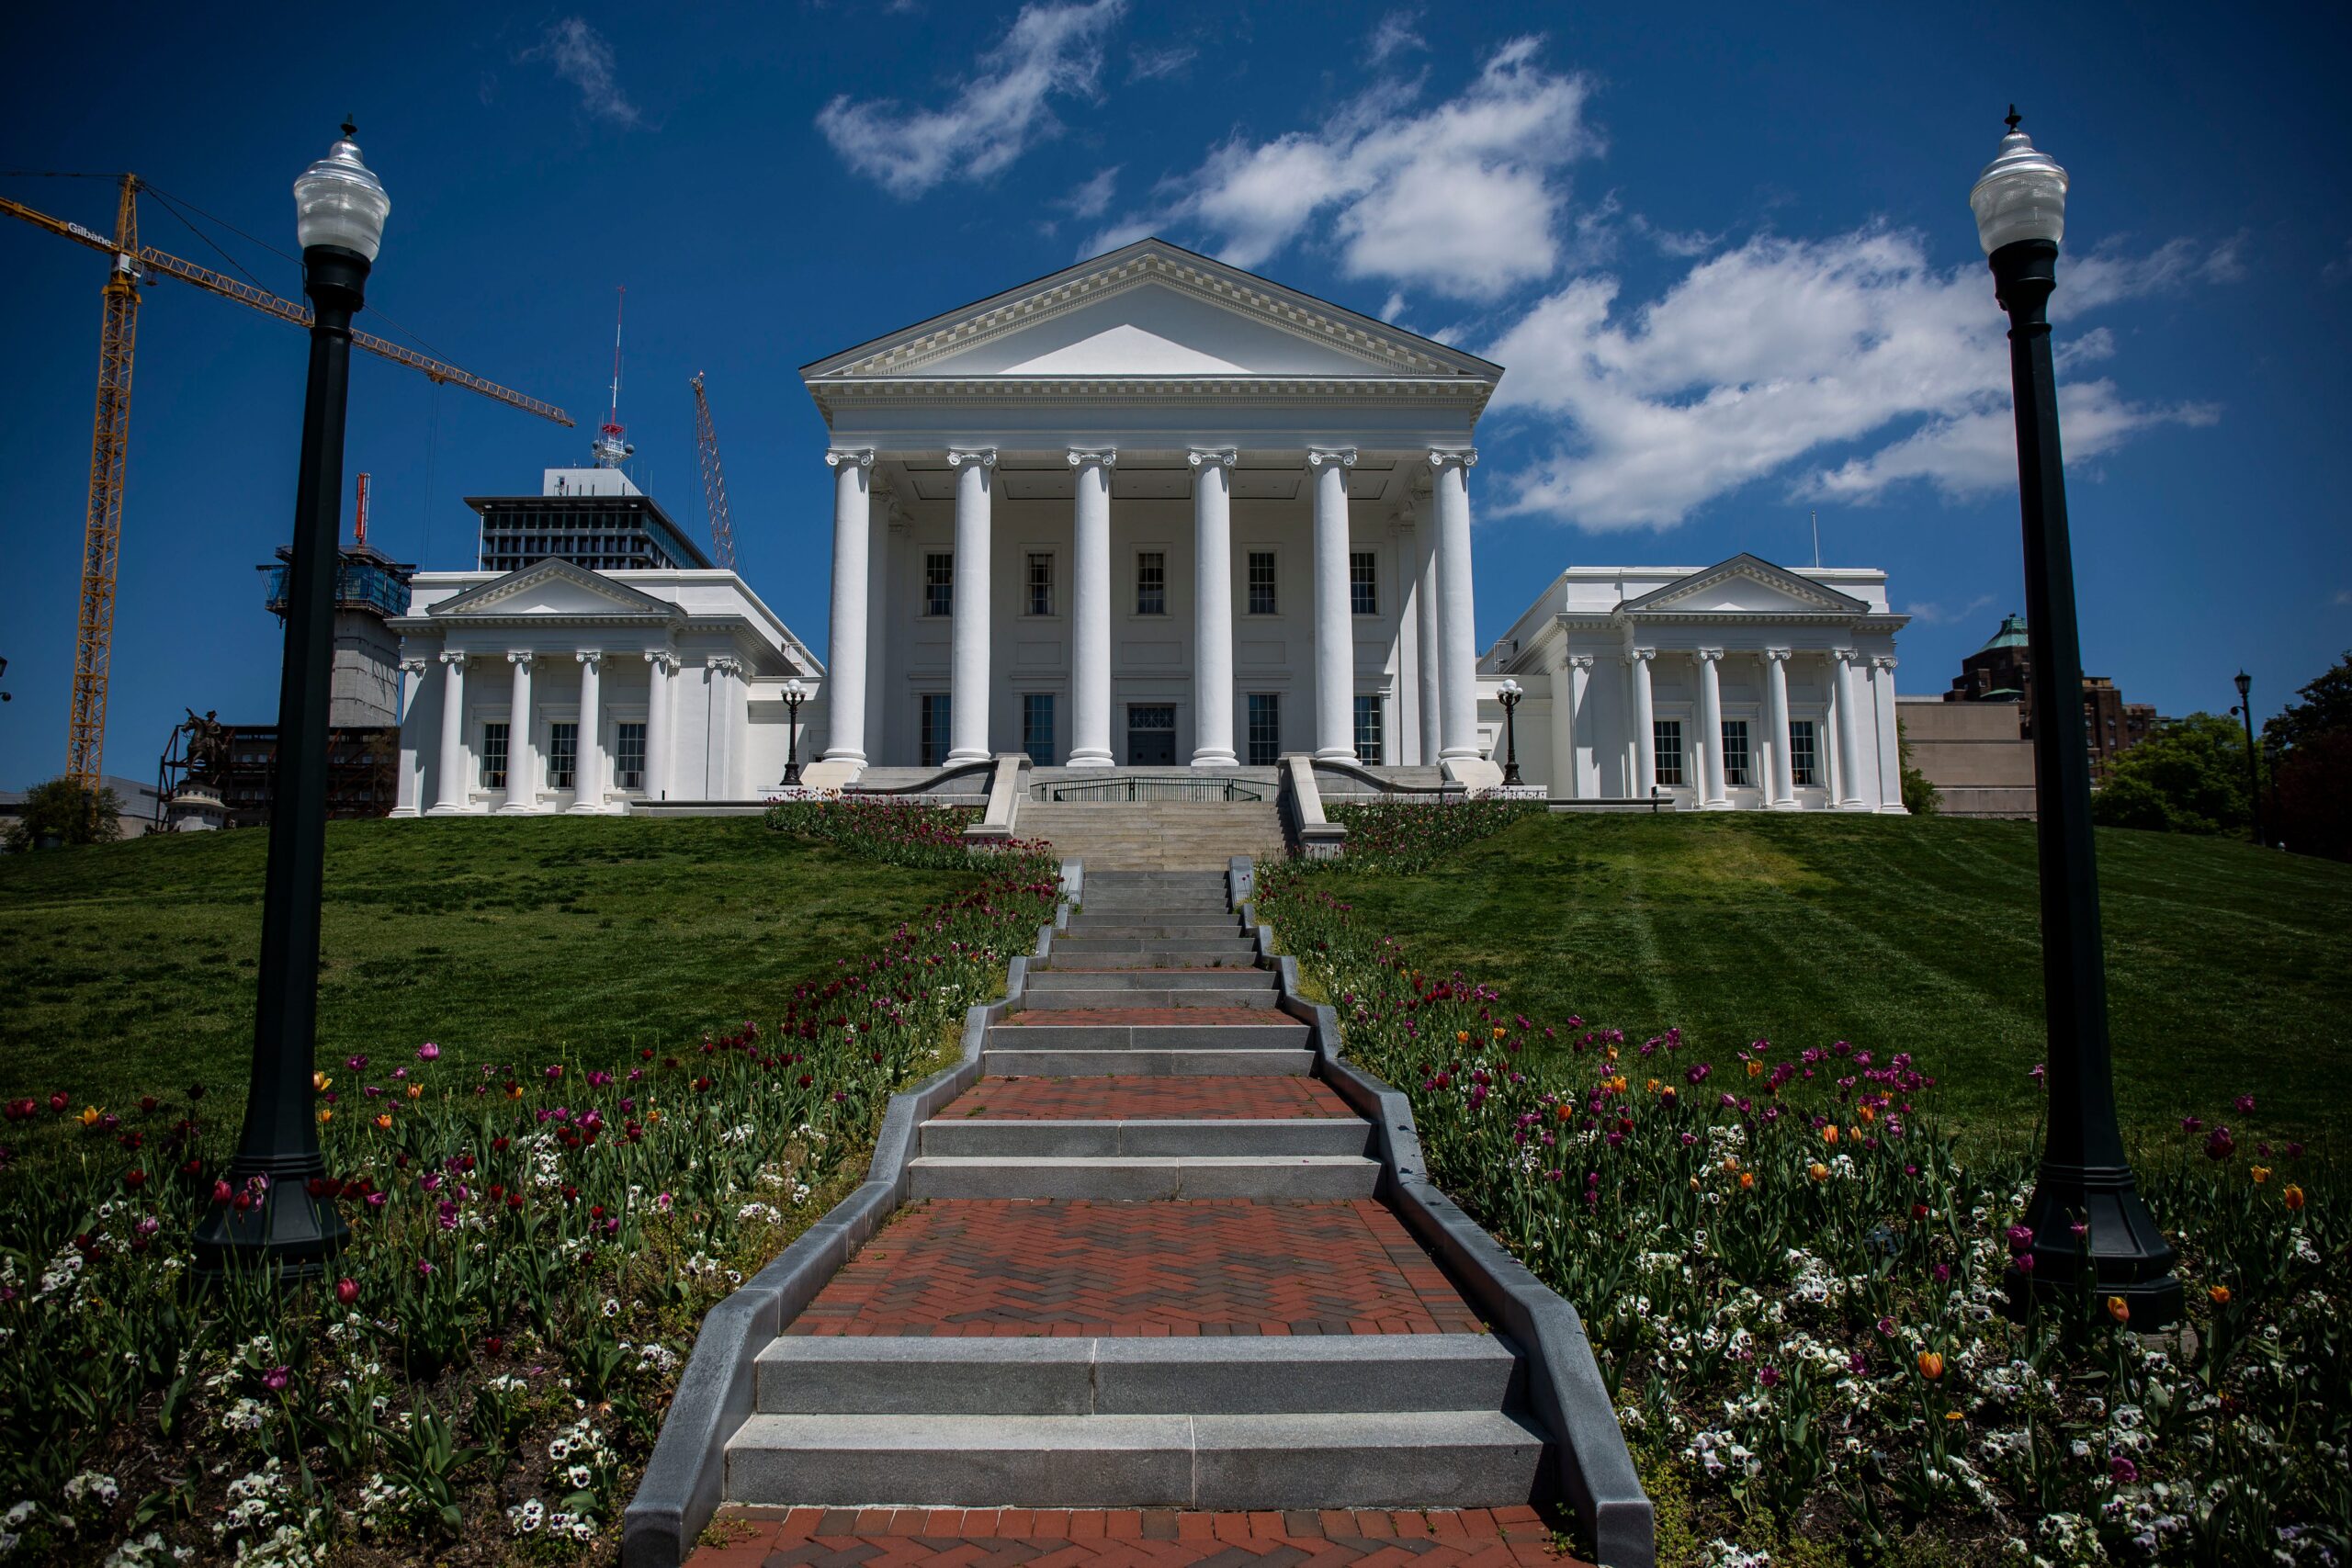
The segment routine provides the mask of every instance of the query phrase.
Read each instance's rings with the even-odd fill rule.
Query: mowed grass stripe
[[[1454,969],[1502,987],[1507,1007],[1555,1026],[1573,1013],[1640,1040],[1675,1024],[1718,1065],[1758,1037],[1788,1050],[1845,1039],[1883,1055],[1907,1050],[1941,1080],[1945,1111],[1984,1136],[2030,1134],[2041,1104],[2027,1071],[2045,1055],[2034,825],[1926,818],[1689,814],[1667,817],[1554,816],[1526,820],[1421,877],[1390,878],[1336,871],[1327,886],[1433,975]],[[2098,842],[2118,1090],[2127,1126],[2159,1133],[2190,1111],[2211,1118],[2240,1092],[2256,1093],[2263,1129],[2333,1138],[2352,1123],[2334,1082],[2352,1062],[2352,867],[2256,850],[2242,842],[2102,829]]]

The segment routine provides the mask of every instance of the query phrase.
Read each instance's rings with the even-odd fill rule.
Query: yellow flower
[[[379,1130],[388,1130],[391,1127],[393,1119],[388,1111],[378,1114],[374,1119],[374,1123]]]
[[[2109,1315],[2120,1325],[2128,1325],[2130,1318],[2130,1308],[2125,1299],[2120,1296],[2110,1296],[2106,1302],[2106,1309]]]
[[[1747,1061],[1747,1075],[1752,1077],[1760,1076],[1764,1070],[1760,1060],[1751,1058]]]
[[[1808,1175],[1816,1182],[1826,1181],[1829,1174],[1828,1168],[1820,1162],[1814,1162],[1808,1168]]]
[[[79,1120],[85,1127],[93,1125],[101,1120],[103,1113],[96,1105],[88,1105],[80,1114]]]
[[[312,1079],[315,1092],[325,1093],[331,1087],[333,1079],[323,1072],[314,1072]]]
[[[2250,1168],[2250,1175],[2254,1182],[2258,1185],[2267,1182],[2271,1173],[2270,1168],[2256,1165]]]
[[[1826,1144],[1834,1145],[1838,1142],[1839,1129],[1833,1123],[1824,1127],[1822,1131],[1823,1141]]]
[[[320,1110],[318,1116],[319,1122],[323,1124],[332,1121],[334,1113],[332,1107],[324,1107]]]
[[[408,1099],[413,1100],[421,1099],[423,1091],[421,1085],[411,1083],[407,1089]]]
[[[1942,1355],[1933,1351],[1920,1351],[1917,1356],[1917,1362],[1919,1372],[1926,1381],[1932,1382],[1939,1381],[1945,1370],[1945,1363]]]
[[[1492,1029],[1492,1037],[1497,1040],[1502,1040],[1506,1035],[1506,1029],[1497,1026]]]

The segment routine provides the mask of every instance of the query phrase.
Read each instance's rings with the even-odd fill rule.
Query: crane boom
[[[302,328],[312,324],[309,307],[139,243],[136,217],[137,175],[122,175],[113,237],[0,196],[0,212],[108,255],[112,263],[103,292],[103,321],[77,631],[67,772],[94,810],[101,771],[128,438],[133,351],[141,278],[167,275]],[[575,423],[562,409],[510,389],[452,365],[365,333],[353,332],[352,343],[364,351],[421,371],[437,384],[455,385],[568,428]]]
[[[731,521],[716,434],[706,395],[703,376],[699,373],[690,381],[695,400],[697,448],[714,544],[714,559],[720,568],[732,570],[735,564]]]

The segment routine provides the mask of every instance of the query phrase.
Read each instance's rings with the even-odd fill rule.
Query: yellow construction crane
[[[312,323],[310,308],[139,243],[135,197],[142,184],[134,175],[123,175],[113,238],[0,197],[0,212],[109,255],[112,264],[103,292],[103,321],[84,549],[67,772],[88,799],[99,786],[126,462],[139,283],[170,276],[306,329]],[[437,384],[456,385],[567,427],[575,423],[562,410],[503,387],[447,363],[364,333],[352,333],[354,346],[424,373]]]
[[[699,371],[691,382],[695,400],[697,446],[707,511],[710,518],[716,564],[721,569],[732,570],[735,563],[730,517],[717,441],[705,390],[703,375]]]

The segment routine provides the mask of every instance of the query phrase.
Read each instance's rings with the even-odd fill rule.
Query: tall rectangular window
[[[1813,721],[1792,721],[1790,725],[1790,765],[1792,784],[1796,787],[1818,787],[1816,727]]]
[[[1725,785],[1729,787],[1751,787],[1754,782],[1751,768],[1748,726],[1746,721],[1726,720],[1722,723],[1722,740]]]
[[[1278,613],[1275,553],[1272,551],[1250,551],[1247,559],[1247,614],[1271,615]]]
[[[1138,552],[1136,558],[1136,615],[1163,615],[1167,614],[1166,556],[1162,551]]]
[[[1654,720],[1654,761],[1656,783],[1662,786],[1681,786],[1684,783],[1681,724],[1679,720]]]
[[[548,782],[549,789],[563,790],[575,788],[578,726],[575,722],[559,722],[550,724],[548,762]]]
[[[647,725],[642,722],[622,722],[616,725],[615,764],[617,788],[627,790],[641,790],[645,787]]]
[[[1354,748],[1358,762],[1366,766],[1378,766],[1384,761],[1384,728],[1382,701],[1378,695],[1359,694],[1354,698],[1353,719]]]
[[[1351,614],[1358,615],[1376,615],[1378,612],[1376,554],[1371,551],[1354,551],[1350,554],[1350,583]]]
[[[487,790],[500,790],[507,787],[509,747],[507,723],[484,723],[481,759],[481,787]]]
[[[954,558],[952,552],[930,552],[924,556],[924,615],[928,616],[950,616],[953,611]]]
[[[1046,552],[1032,552],[1027,554],[1026,587],[1027,591],[1026,614],[1032,616],[1050,616],[1054,615],[1053,556]]]
[[[1247,764],[1252,766],[1272,766],[1280,761],[1281,734],[1279,694],[1249,694],[1246,700],[1247,739]]]
[[[1035,763],[1040,766],[1052,766],[1055,760],[1055,699],[1053,694],[1024,694],[1023,700],[1023,750]]]
[[[923,694],[920,699],[919,764],[925,767],[942,767],[950,748],[951,694]]]

